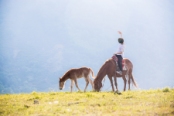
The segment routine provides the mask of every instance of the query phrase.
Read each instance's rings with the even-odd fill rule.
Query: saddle
[[[116,65],[116,69],[119,69],[118,62],[118,58],[114,55],[113,54],[112,58],[115,62]],[[122,61],[122,69],[125,70],[126,70],[125,63],[123,59]]]

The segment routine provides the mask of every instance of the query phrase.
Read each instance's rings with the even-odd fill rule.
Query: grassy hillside
[[[115,94],[112,92],[72,92],[74,93],[66,92],[57,92],[41,93],[33,92],[29,94],[8,94],[0,95],[0,115],[3,116],[28,116],[26,115],[33,116],[67,116],[71,115],[78,116],[114,116],[119,115],[124,116],[135,115],[139,116],[140,115],[150,115],[154,116],[163,115],[174,115],[174,89],[164,88],[165,89],[151,90],[144,90],[130,91],[122,92],[121,95]]]

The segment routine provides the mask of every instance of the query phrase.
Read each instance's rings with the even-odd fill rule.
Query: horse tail
[[[128,66],[127,68],[128,70],[126,76],[127,74],[129,79],[130,77],[130,80],[134,86],[138,88],[138,87],[135,81],[132,73],[133,69],[133,65],[131,61],[128,59],[123,59],[125,60],[125,64],[129,65]]]
[[[89,68],[92,75],[92,78],[96,79],[95,78],[94,73],[92,69],[90,68]]]
[[[130,73],[131,71],[130,76],[129,78],[132,80],[134,86],[137,87],[138,87],[134,79],[132,72],[132,70],[131,69]]]

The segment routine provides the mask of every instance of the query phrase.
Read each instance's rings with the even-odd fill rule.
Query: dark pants
[[[118,59],[118,65],[120,69],[121,72],[122,70],[122,61],[123,59],[121,55],[116,55],[116,56]]]

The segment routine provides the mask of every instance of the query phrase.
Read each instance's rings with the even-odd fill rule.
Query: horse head
[[[98,92],[99,92],[102,86],[102,83],[98,81],[94,80],[94,90]]]
[[[59,77],[59,88],[61,91],[64,87],[64,82],[61,77],[60,79]]]

